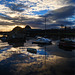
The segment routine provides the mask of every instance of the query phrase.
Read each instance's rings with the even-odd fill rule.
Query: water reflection
[[[36,44],[40,47],[45,47],[51,45],[52,45],[52,43],[50,44]]]
[[[70,48],[66,47],[58,46],[60,50],[61,49],[66,51],[70,51],[75,50],[75,48]]]
[[[8,46],[12,45],[16,50],[17,48],[22,52],[21,50],[25,51],[23,50],[27,51],[27,48],[33,48],[37,50],[37,54],[42,55],[50,55],[51,53],[55,55],[62,55],[60,56],[64,55],[66,55],[62,53],[68,53],[69,50],[75,50],[73,49],[66,49],[58,46],[58,40],[54,41],[53,41],[51,45],[47,45],[46,43],[46,45],[36,44],[32,44],[32,41],[35,39],[30,39],[32,40],[27,40],[26,42],[14,43],[7,42],[9,43],[5,42],[3,43],[2,41],[0,44],[1,48],[4,44],[4,48],[7,44]],[[67,51],[68,52],[66,52],[66,51]],[[45,52],[46,52],[46,53],[45,54]]]
[[[23,47],[24,46],[24,42],[18,43],[10,43],[8,42],[9,45],[11,45],[16,48],[17,47]]]
[[[32,44],[32,41],[35,39],[29,39],[31,40],[26,40],[26,42],[21,43],[17,43],[1,42],[0,40],[0,45],[1,43],[0,48],[1,48],[0,51],[3,51],[0,54],[0,73],[2,73],[2,75],[4,74],[5,75],[5,74],[9,75],[13,74],[11,75],[31,75],[29,74],[35,75],[37,73],[39,75],[39,72],[42,75],[65,75],[63,72],[63,71],[67,73],[66,74],[67,75],[70,73],[68,73],[69,71],[74,72],[74,69],[71,67],[74,66],[75,51],[74,50],[70,52],[71,51],[66,50],[68,51],[63,50],[58,47],[58,41],[56,40],[54,40],[52,45],[44,45],[36,44]],[[35,48],[37,50],[37,54],[31,53],[27,51],[27,48]],[[10,48],[7,46],[11,46]],[[4,50],[2,49],[7,48]],[[70,75],[72,74],[71,72]],[[67,72],[66,71],[67,69]],[[60,74],[59,73],[60,71]]]

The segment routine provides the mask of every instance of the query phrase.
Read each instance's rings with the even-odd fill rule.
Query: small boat
[[[31,53],[35,53],[36,55],[37,51],[37,50],[33,48],[27,48],[27,51]]]
[[[32,42],[32,44],[51,44],[52,41],[50,39],[41,37],[38,37],[36,41]]]
[[[61,39],[59,42],[59,46],[69,48],[74,48],[75,50],[75,40],[67,39],[69,38],[63,38],[65,39]]]

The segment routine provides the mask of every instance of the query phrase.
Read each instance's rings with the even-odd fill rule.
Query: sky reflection
[[[30,43],[34,40],[28,40],[28,42],[27,40],[25,44],[24,42],[24,46],[16,47],[14,47],[10,45],[6,42],[5,43],[1,42],[0,43],[0,44],[4,46],[0,46],[0,73],[3,73],[3,75],[10,73],[9,75],[13,74],[14,75],[25,75],[30,74],[31,71],[31,74],[35,75],[36,72],[37,74],[38,75],[39,75],[39,73],[42,75],[42,74],[46,74],[46,75],[50,74],[57,75],[55,74],[59,75],[61,74],[65,75],[62,71],[67,71],[66,73],[67,73],[66,75],[68,75],[68,71],[70,71],[72,72],[70,73],[71,75],[73,71],[74,73],[74,69],[70,66],[74,66],[74,63],[75,51],[65,51],[61,49],[58,48],[56,41],[53,42],[56,44],[44,46],[39,46],[36,44],[34,44]],[[32,54],[34,53],[27,52],[27,48],[33,48],[37,49],[37,54]],[[60,73],[60,74],[57,73],[61,72]],[[46,48],[46,52],[45,51]],[[46,55],[44,54],[46,53]]]

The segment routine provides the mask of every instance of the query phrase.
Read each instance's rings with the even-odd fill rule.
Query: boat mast
[[[45,18],[45,37],[46,35],[46,16]]]
[[[45,18],[45,38],[46,36],[46,16]],[[45,47],[45,67],[46,65],[46,45]]]

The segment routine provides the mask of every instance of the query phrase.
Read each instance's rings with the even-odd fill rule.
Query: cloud
[[[12,10],[10,11],[15,11],[19,12],[23,14],[27,14],[28,15],[29,14],[34,15],[39,14],[38,15],[40,14],[36,12],[40,12],[46,10],[46,11],[53,10],[63,7],[69,5],[71,5],[75,2],[71,2],[71,0],[58,0],[60,1],[56,0],[26,0],[28,1],[24,0],[15,0],[11,1],[13,0],[7,1],[9,0],[3,0],[5,1],[1,1],[5,4],[2,5],[6,5],[5,6],[10,8]],[[6,2],[7,3],[5,3],[5,2]],[[46,12],[45,11],[45,13],[46,13]],[[35,14],[35,13],[36,13],[37,14]]]
[[[60,24],[67,25],[73,25],[74,23],[70,21],[67,21],[63,20],[65,21],[60,20],[55,23],[62,25]]]
[[[3,19],[11,20],[13,19],[9,16],[5,14],[0,13],[0,18]]]
[[[36,11],[49,10],[54,10],[65,6],[74,5],[75,1],[73,0],[28,0],[26,1],[22,0],[17,1],[23,3],[24,3],[30,7],[32,8],[27,11],[29,11],[33,12],[34,15],[34,12],[32,11]]]
[[[44,16],[47,17],[51,17],[51,19],[62,19],[67,18],[75,14],[75,6],[66,6],[61,8],[60,8],[53,11],[49,11],[48,13],[43,16],[44,18]]]
[[[4,20],[5,21],[0,21],[0,24],[4,25],[2,24],[7,25],[7,24],[10,25],[16,24],[19,25],[17,24],[21,25],[19,24],[24,25],[28,24],[31,25],[33,27],[44,28],[45,22],[45,18],[43,17],[46,17],[47,21],[46,19],[46,23],[48,27],[49,28],[54,27],[58,26],[57,27],[61,25],[59,24],[70,25],[74,25],[74,23],[75,23],[73,19],[75,19],[74,14],[75,16],[75,7],[74,3],[75,5],[75,0],[12,0],[8,1],[10,0],[6,0],[2,1],[2,0],[0,2],[1,3],[0,6],[0,19]]]
[[[67,0],[67,4],[70,5],[75,5],[75,0]]]
[[[35,12],[35,11],[38,12],[46,10],[50,11],[48,10],[54,10],[65,6],[74,5],[75,4],[75,0],[5,0],[3,1],[1,0],[0,3],[2,3],[2,5],[6,5],[5,6],[10,8],[12,12],[13,11],[17,11],[21,13],[24,14],[26,14],[29,15],[27,14],[36,15]],[[2,8],[2,7],[1,6],[1,8]],[[26,10],[25,11],[25,9],[26,9]],[[24,13],[22,13],[22,12],[23,12]],[[25,13],[25,12],[26,12],[27,13]],[[46,13],[46,12],[45,11],[45,13]],[[39,16],[39,13],[38,14]]]
[[[53,18],[56,19],[62,19],[70,17],[75,14],[75,6],[65,6],[67,7],[63,7],[59,9],[55,10]]]
[[[0,25],[13,25],[15,23],[4,22],[0,22]]]
[[[75,24],[74,21],[72,21],[74,18],[75,20],[74,16],[75,18],[74,14],[75,16],[75,6],[66,6],[52,11],[50,11],[44,15],[39,17],[45,18],[46,16],[46,23],[48,27],[48,28],[54,26],[52,27],[56,26],[60,26],[61,24],[66,25],[70,25],[70,26]],[[71,18],[72,20],[69,19]],[[73,17],[73,18],[72,19],[72,17]]]
[[[27,4],[26,6],[22,4],[15,4],[17,3],[13,4],[11,4],[11,3],[7,6],[13,11],[23,12],[25,8],[28,8]]]
[[[15,24],[19,24],[20,26],[20,24],[24,25],[28,24],[32,26],[32,27],[36,27],[41,28],[43,29],[45,25],[45,18],[43,17],[46,17],[46,22],[47,28],[49,28],[56,27],[57,25],[57,27],[61,25],[61,24],[66,25],[71,25],[75,24],[71,21],[66,18],[68,18],[74,15],[75,12],[73,11],[75,10],[74,6],[65,6],[67,7],[63,7],[53,11],[50,11],[46,14],[40,17],[39,15],[40,18],[34,19],[36,18],[31,17],[33,18],[24,17],[26,16],[14,17],[12,18],[6,15],[2,14],[1,15],[4,19],[11,20],[12,20],[13,23],[9,23],[5,22],[7,23],[4,22],[3,24],[4,24],[8,25],[6,24],[10,25]],[[1,24],[2,24],[2,23],[1,23]]]
[[[45,18],[43,17],[46,17],[46,24],[48,27],[49,28],[53,26],[53,27],[56,26],[54,27],[59,26],[62,24],[65,25],[73,25],[75,23],[73,21],[66,19],[71,17],[74,16],[75,12],[75,6],[66,6],[52,11],[50,11],[46,14],[42,16],[39,17],[42,17],[38,20],[30,21],[29,24],[32,24],[33,27],[35,23],[35,26],[39,27],[40,29],[40,27],[43,28],[44,28],[45,22]]]

